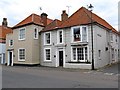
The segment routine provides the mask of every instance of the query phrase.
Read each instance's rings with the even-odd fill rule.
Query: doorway
[[[59,51],[59,66],[63,66],[63,51]]]
[[[9,52],[8,53],[8,66],[13,66],[13,52],[11,51]]]

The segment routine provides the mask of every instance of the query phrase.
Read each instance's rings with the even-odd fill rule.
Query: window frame
[[[115,58],[115,53],[114,48],[111,48],[111,52],[112,60],[116,59]]]
[[[44,35],[44,45],[51,45],[51,32],[45,32]],[[50,43],[49,44],[45,43],[47,42],[46,39],[46,34],[50,33],[48,34],[50,34]]]
[[[18,61],[25,61],[26,58],[26,49],[24,48],[19,48],[18,51]],[[24,58],[25,56],[25,59],[20,59],[20,50],[25,50],[25,51],[24,54],[25,52]]]
[[[100,61],[101,58],[102,50],[98,50],[98,58]]]
[[[18,40],[22,40],[21,41],[26,39],[26,28],[20,28],[19,31]],[[24,29],[25,30],[25,34],[24,38],[21,39],[20,36],[20,31]]]
[[[12,46],[14,45],[14,41],[15,40],[11,39],[9,41],[9,46],[13,47]],[[11,46],[11,42],[12,40],[12,44]]]
[[[63,34],[64,36],[63,30],[59,30],[57,32],[57,44],[63,44],[64,42],[64,37]],[[60,42],[60,32],[62,31],[62,42]]]
[[[44,48],[44,61],[47,62],[51,62],[51,48]],[[50,60],[46,60],[46,50],[50,50]]]
[[[113,42],[114,40],[114,34],[112,32],[110,35],[110,41]]]
[[[72,43],[81,42],[88,42],[88,27],[84,25],[82,26],[75,26],[71,28],[72,33],[72,37],[71,41]],[[80,41],[74,41],[74,29],[76,28],[80,28]],[[83,33],[82,28],[85,27],[86,29],[86,33],[87,37],[86,35],[86,41],[83,41]]]
[[[74,62],[80,61],[81,62],[87,62],[88,60],[89,54],[89,50],[88,46],[81,47],[79,46],[77,47],[71,47],[71,61]],[[77,50],[79,48],[83,48],[83,53],[84,57],[83,55],[84,59],[85,60],[78,60],[78,54]],[[73,48],[75,48],[76,50],[76,58],[75,56],[76,60],[72,59],[74,58],[73,55]],[[87,61],[86,58],[86,54],[85,56],[86,52],[85,54],[85,48],[87,48]]]
[[[34,30],[34,39],[38,39],[39,33],[38,35],[39,31],[37,27],[35,27]],[[37,33],[35,38],[35,35],[35,28]]]
[[[118,49],[118,60],[120,57],[120,49]]]

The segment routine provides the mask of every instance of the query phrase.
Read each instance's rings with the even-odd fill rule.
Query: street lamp
[[[92,70],[94,70],[94,56],[93,43],[93,26],[92,13],[92,9],[94,8],[91,3],[90,6],[87,7],[90,9],[91,15],[91,38],[92,50]]]

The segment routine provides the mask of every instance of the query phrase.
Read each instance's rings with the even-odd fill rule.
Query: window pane
[[[46,38],[46,44],[50,44],[50,33],[47,33],[45,34]]]
[[[9,43],[10,46],[14,45],[13,44],[13,40],[10,40]]]
[[[34,34],[35,32],[34,37],[35,38],[37,38],[37,29],[35,28]]]
[[[82,27],[82,41],[85,42],[87,41],[87,31],[86,27]]]
[[[78,60],[84,60],[84,55],[83,48],[77,48],[77,50]]]
[[[88,58],[88,54],[87,47],[85,47],[85,60],[89,59]]]
[[[74,41],[80,41],[80,28],[75,28],[73,29]]]
[[[76,60],[76,48],[73,48],[73,60]]]
[[[113,41],[113,34],[111,32],[111,41]]]
[[[19,39],[24,39],[25,37],[25,29],[21,29],[19,32]]]
[[[114,49],[112,49],[112,59],[114,59]]]
[[[50,60],[50,49],[46,49],[46,60]]]
[[[19,59],[21,60],[25,59],[25,49],[19,49]]]
[[[61,44],[62,42],[62,31],[59,31],[59,40]]]

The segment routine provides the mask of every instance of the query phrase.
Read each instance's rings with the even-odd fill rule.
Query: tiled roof
[[[12,29],[8,27],[0,26],[0,43],[5,43],[6,39],[6,34],[11,33],[12,33]]]
[[[62,22],[63,23],[59,25],[61,26],[55,26],[55,24],[51,25],[50,24],[47,28],[46,27],[43,31],[55,29],[54,27],[62,28],[74,26],[81,25],[90,24],[91,22],[91,12],[87,9],[84,7],[82,7],[78,10],[67,19],[66,21]],[[93,13],[92,14],[92,18],[93,22],[96,22],[101,25],[107,28],[112,30],[114,32],[118,33],[118,31],[117,31],[108,23],[103,19],[97,15]],[[56,21],[52,22],[55,23],[55,22]]]
[[[84,24],[88,24],[91,23],[91,12],[85,8],[83,7],[82,7],[77,11],[67,20],[60,26],[61,28],[73,26]],[[97,15],[93,13],[92,14],[92,18],[93,22],[97,22],[99,24],[107,28],[112,30],[113,32],[117,32],[112,26],[103,19]]]
[[[42,31],[47,31],[59,28],[59,26],[63,23],[59,20],[55,19],[55,20],[45,27]]]
[[[41,21],[41,17],[39,15],[35,14],[32,14],[25,19],[13,27],[14,28],[20,27],[25,25],[33,23],[39,25],[44,26],[42,22]],[[49,24],[54,20],[52,20],[48,18],[47,19],[47,24]]]

